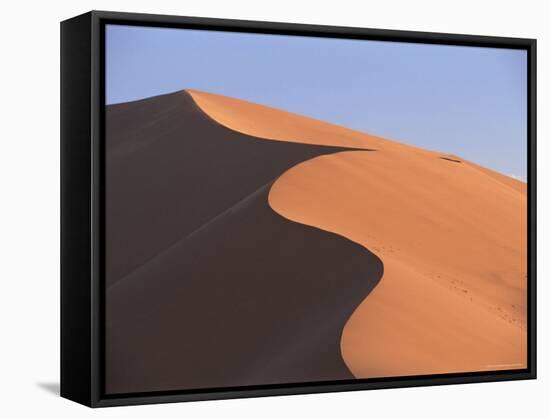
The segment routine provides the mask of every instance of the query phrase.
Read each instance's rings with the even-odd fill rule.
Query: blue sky
[[[527,162],[527,55],[525,51],[501,49],[318,38],[108,25],[106,31],[106,96],[108,104],[125,102],[188,88],[222,94],[272,106],[429,149],[452,153],[503,173],[525,179]]]

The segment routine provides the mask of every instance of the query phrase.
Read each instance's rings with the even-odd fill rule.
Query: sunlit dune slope
[[[276,181],[269,194],[269,205],[287,219],[336,233],[364,246],[381,258],[385,274],[379,284],[360,305],[348,321],[342,333],[341,348],[344,359],[356,377],[365,377],[526,368],[526,187],[523,183],[455,156],[423,150],[307,118],[225,97],[191,91],[193,98],[203,110],[222,125],[259,137],[314,144],[339,145],[377,150],[373,152],[349,151],[315,158],[292,167]]]
[[[300,164],[286,172],[272,187],[269,198],[270,206],[288,219],[338,233],[366,247],[380,258],[384,265],[384,274],[379,284],[356,310],[344,328],[341,344],[342,354],[348,366],[357,377],[475,371],[526,367],[526,282],[526,199],[521,193],[464,164],[398,153],[343,152],[335,155],[319,157]]]

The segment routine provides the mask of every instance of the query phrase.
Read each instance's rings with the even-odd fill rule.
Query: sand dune
[[[353,314],[343,331],[341,348],[345,361],[356,377],[367,377],[526,368],[526,187],[523,183],[455,156],[423,150],[253,104],[210,94],[191,92],[198,105],[213,118],[232,129],[271,139],[334,145],[342,141],[348,146],[374,148],[375,152],[346,152],[320,157],[301,163],[289,170],[274,183],[269,195],[269,203],[274,210],[290,220],[342,235],[364,246],[380,257],[384,265],[384,278]]]
[[[292,166],[317,156],[350,150],[346,148],[264,140],[233,131],[221,126],[199,109],[187,93],[180,92],[135,102],[107,107],[107,203],[106,378],[106,393],[117,393],[349,379],[354,378],[340,355],[340,336],[347,319],[382,276],[382,264],[378,258],[362,246],[340,236],[284,219],[268,206],[268,194],[273,181]]]
[[[182,92],[107,107],[106,194],[106,392],[116,393],[348,379],[353,378],[523,368],[526,362],[526,185],[453,155],[429,151],[251,103],[198,91]]]

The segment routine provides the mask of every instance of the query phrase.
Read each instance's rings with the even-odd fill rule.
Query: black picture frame
[[[532,379],[536,378],[536,39],[511,38],[311,25],[95,11],[61,22],[61,397],[92,407],[283,395],[422,386]],[[348,381],[252,386],[187,391],[122,394],[114,396],[105,395],[102,384],[104,371],[103,334],[104,317],[103,288],[105,215],[103,206],[105,191],[104,164],[104,120],[105,90],[104,57],[105,53],[104,26],[109,23],[145,26],[185,28],[353,39],[358,39],[518,49],[528,52],[528,177],[528,286],[528,369],[517,370],[352,380]]]

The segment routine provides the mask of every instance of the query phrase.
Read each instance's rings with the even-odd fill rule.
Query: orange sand
[[[342,357],[356,378],[526,368],[526,189],[523,183],[454,156],[431,152],[284,112],[224,97],[191,91],[192,95],[202,109],[216,120],[232,129],[261,137],[314,144],[339,145],[372,149],[377,151],[352,151],[319,157],[302,163],[284,173],[274,184],[269,195],[270,207],[290,220],[337,233],[363,245],[384,262],[384,275],[379,284],[355,311],[343,330],[341,344]],[[445,160],[439,157],[447,157],[461,162]]]

